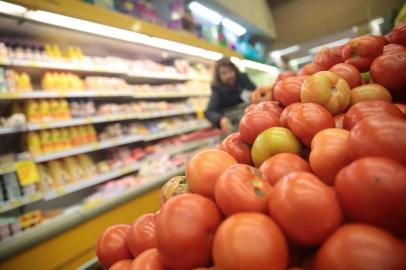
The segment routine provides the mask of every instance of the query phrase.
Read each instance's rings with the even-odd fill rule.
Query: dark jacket
[[[246,74],[240,74],[234,87],[232,87],[221,84],[222,85],[212,85],[212,92],[210,100],[207,109],[205,113],[207,119],[211,122],[213,126],[219,127],[219,123],[220,119],[223,115],[224,109],[237,105],[243,102],[240,96],[243,90],[254,90],[256,87]]]

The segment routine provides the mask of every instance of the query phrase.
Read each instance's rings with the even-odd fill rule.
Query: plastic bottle
[[[22,72],[19,77],[19,90],[24,92],[28,92],[32,91],[32,87],[31,82],[29,75],[25,72]]]
[[[71,116],[69,108],[69,104],[66,99],[61,99],[59,102],[59,109],[60,119],[66,120],[71,119]]]
[[[52,178],[53,182],[53,186],[57,187],[58,186],[68,183],[70,181],[69,176],[69,175],[64,168],[60,160],[52,160],[47,163],[47,165],[49,173]]]
[[[57,99],[52,99],[49,101],[50,107],[50,114],[53,120],[58,120],[62,119],[60,114],[59,111],[60,104]]]
[[[71,146],[74,146],[72,147],[79,145],[81,141],[80,138],[80,134],[77,128],[78,127],[71,127],[69,128],[70,142]]]
[[[41,121],[41,117],[39,105],[38,101],[34,100],[36,99],[32,99],[28,101],[25,104],[24,108],[25,114],[28,120],[28,122],[33,123],[39,122]]]
[[[63,149],[63,147],[61,137],[61,133],[59,129],[57,128],[51,130],[51,136],[52,150],[55,151],[59,151]]]
[[[95,127],[92,125],[87,125],[86,128],[88,136],[89,143],[90,142],[96,142],[97,140],[97,133]]]
[[[52,152],[53,150],[53,144],[50,131],[48,130],[41,130],[39,134],[41,146],[41,152],[44,153]]]
[[[37,132],[33,131],[29,131],[27,135],[27,148],[29,152],[33,155],[38,155],[42,153],[41,148],[41,143],[40,138]]]
[[[91,158],[88,154],[81,154],[77,156],[78,164],[81,166],[85,173],[88,178],[97,174],[97,172],[95,164]]]
[[[69,176],[70,181],[77,181],[82,180],[86,178],[86,175],[83,169],[78,163],[75,157],[67,157],[62,159],[62,163],[65,169]]]
[[[90,143],[89,138],[86,127],[84,126],[80,126],[76,129],[78,129],[79,137],[79,144],[85,144]]]
[[[46,122],[52,120],[52,117],[50,113],[50,104],[48,100],[46,99],[41,99],[39,103],[39,106],[40,118],[42,122]]]
[[[67,128],[62,128],[60,129],[61,137],[61,145],[62,149],[67,149],[71,148],[71,139],[69,131]]]
[[[48,91],[53,89],[53,74],[50,72],[46,72],[42,78],[41,82],[41,86],[44,91]]]

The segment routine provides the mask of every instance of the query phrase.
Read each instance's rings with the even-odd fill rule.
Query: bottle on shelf
[[[45,122],[53,120],[52,117],[52,115],[50,113],[50,104],[48,100],[46,99],[41,99],[39,102],[39,106],[40,118],[42,122]]]
[[[62,163],[67,173],[68,173],[70,182],[73,182],[85,179],[86,178],[86,174],[85,173],[81,166],[80,167],[75,157],[67,157],[62,159]]]
[[[58,187],[65,184],[69,183],[70,181],[69,175],[64,168],[60,160],[52,160],[47,162],[47,165],[49,173],[52,179],[52,186],[54,187]]]
[[[59,119],[63,120],[67,120],[71,119],[71,116],[69,108],[69,104],[66,99],[60,99],[59,102],[59,110],[58,114]]]
[[[34,99],[31,99],[25,103],[25,109],[24,107],[25,114],[27,118],[29,123],[33,123],[40,122],[41,120],[40,106],[38,101]]]
[[[39,133],[40,140],[41,146],[41,152],[44,153],[48,153],[53,151],[53,145],[52,141],[51,132],[48,130],[41,130]]]
[[[33,131],[29,131],[27,135],[27,148],[29,152],[33,155],[38,155],[42,153],[41,146],[41,142],[40,137],[37,132]]]
[[[60,129],[61,137],[61,141],[62,149],[67,149],[71,148],[71,140],[70,133],[68,129],[69,128],[62,128]]]
[[[61,134],[60,129],[56,128],[54,129],[52,129],[51,132],[52,150],[54,151],[58,151],[63,150],[63,145],[61,141]]]

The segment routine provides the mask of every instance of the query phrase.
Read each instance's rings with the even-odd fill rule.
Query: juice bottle
[[[39,122],[41,121],[41,117],[39,105],[38,101],[37,101],[33,99],[26,102],[24,107],[25,114],[28,120],[28,122],[33,123]]]
[[[67,128],[61,128],[60,130],[61,136],[61,144],[63,149],[67,149],[71,148],[71,139],[69,131]]]
[[[58,45],[57,44],[53,44],[52,46],[52,50],[54,57],[59,58],[63,57],[62,56],[62,54]]]
[[[41,99],[39,103],[39,109],[41,121],[44,122],[52,120],[52,117],[50,113],[50,103],[45,99]]]
[[[85,173],[87,177],[90,177],[96,175],[97,173],[96,167],[93,161],[89,155],[87,154],[81,154],[77,156],[78,164],[81,166]]]
[[[62,119],[60,114],[59,111],[60,110],[59,107],[60,105],[57,99],[52,99],[49,101],[50,107],[50,114],[53,120],[58,120]]]
[[[69,87],[69,74],[67,73],[60,73],[60,83],[59,87],[60,87],[59,89],[63,91],[70,90]]]
[[[53,81],[53,76],[51,72],[46,72],[42,78],[41,82],[41,86],[43,90],[47,91],[52,89],[53,88],[53,84],[52,79]]]
[[[46,53],[48,57],[53,58],[54,58],[53,49],[52,51],[52,46],[48,43],[46,43],[45,46],[45,53]]]
[[[77,128],[78,127],[71,127],[69,128],[70,142],[72,146],[76,146],[80,144],[80,134]]]
[[[66,99],[61,99],[59,102],[59,109],[60,119],[66,120],[71,119],[70,111],[69,108],[69,104]]]
[[[59,151],[63,149],[63,144],[61,138],[61,134],[60,129],[56,128],[51,130],[51,137],[52,147],[53,151]]]
[[[53,182],[53,186],[57,187],[67,183],[70,181],[69,176],[69,175],[64,168],[60,160],[53,160],[47,162],[47,165],[49,173],[52,178]]]
[[[76,129],[78,129],[79,137],[79,139],[80,143],[78,144],[85,144],[89,143],[88,138],[89,138],[87,132],[87,128],[86,130],[85,126],[80,126]]]
[[[29,152],[33,155],[37,155],[41,154],[41,142],[37,132],[33,131],[29,131],[27,135],[27,147]]]
[[[68,174],[71,181],[75,181],[82,180],[86,178],[86,175],[82,167],[80,166],[79,165],[75,157],[67,157],[62,159],[62,162],[65,169]]]
[[[51,136],[51,132],[48,130],[43,130],[39,133],[41,148],[41,152],[44,153],[52,152],[53,150],[53,144]]]
[[[32,87],[29,75],[25,72],[22,72],[19,77],[19,81],[20,91],[28,92],[32,91]]]
[[[88,133],[88,138],[89,142],[96,142],[97,140],[97,133],[94,126],[92,125],[86,125],[87,135]]]

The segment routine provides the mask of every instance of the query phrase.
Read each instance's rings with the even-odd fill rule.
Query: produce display
[[[155,213],[146,214],[135,219],[133,224],[119,224],[108,228],[101,234],[96,246],[96,255],[101,266],[107,269],[201,270],[205,269],[228,270],[406,270],[406,118],[405,114],[406,22],[395,27],[386,37],[368,35],[351,39],[346,45],[330,48],[324,48],[316,54],[313,62],[304,66],[297,75],[291,72],[280,74],[273,86],[260,87],[253,94],[253,104],[247,108],[241,120],[239,132],[227,136],[217,149],[209,149],[197,152],[188,162],[185,175],[173,178],[161,189],[161,208]]]

